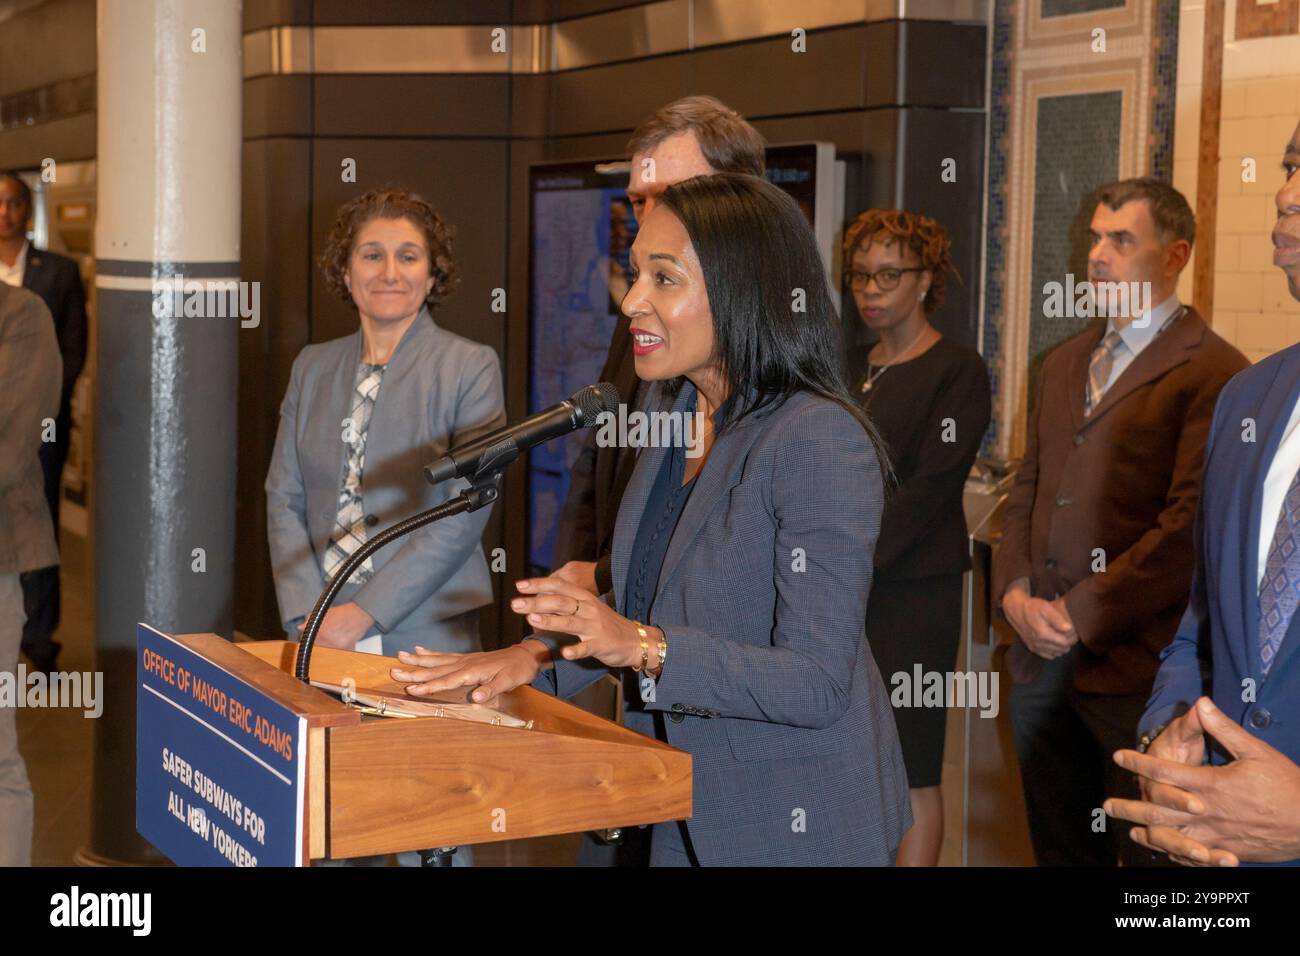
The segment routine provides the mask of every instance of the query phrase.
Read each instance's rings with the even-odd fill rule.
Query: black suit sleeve
[[[606,542],[602,540],[602,524],[613,524],[612,515],[601,516],[599,499],[607,500],[612,489],[604,489],[608,494],[600,494],[598,488],[601,470],[596,463],[600,453],[617,455],[618,449],[597,449],[595,428],[587,430],[580,453],[571,469],[569,487],[559,523],[553,561],[557,569],[569,561],[599,561],[605,568],[605,584],[598,589],[602,592],[609,590],[608,572],[609,560]],[[620,314],[601,374],[601,381],[614,383],[619,390],[621,402],[631,405],[636,382],[633,370],[629,391],[626,372],[620,372],[627,363],[630,319]],[[599,564],[597,582],[601,581]]]
[[[57,308],[53,310],[61,355],[63,360],[63,381],[61,409],[67,409],[77,379],[85,364],[87,348],[87,319],[85,307],[85,293],[79,270],[75,262],[67,259],[60,261],[60,272],[56,286]]]
[[[587,430],[580,452],[571,470],[569,488],[560,518],[553,558],[554,568],[557,569],[572,560],[594,560],[599,549],[599,543],[597,539],[594,471],[597,450],[595,428]]]
[[[603,594],[613,591],[612,566],[612,552],[607,549],[603,549],[599,558],[596,563],[594,575],[598,591]]]

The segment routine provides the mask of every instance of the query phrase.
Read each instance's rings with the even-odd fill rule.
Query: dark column
[[[217,295],[204,295],[176,314],[172,277],[184,276],[182,292],[194,292],[198,283],[238,282],[241,111],[240,6],[193,0],[99,0],[97,292],[98,326],[92,499],[98,667],[105,673],[105,710],[96,726],[91,839],[78,858],[84,863],[146,863],[162,859],[135,831],[135,640],[138,621],[172,633],[206,631],[231,635],[236,439],[237,344],[241,318],[217,316]],[[221,312],[230,316],[231,296],[226,292]]]

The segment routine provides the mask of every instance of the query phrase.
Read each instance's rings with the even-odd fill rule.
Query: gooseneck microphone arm
[[[306,621],[299,645],[294,676],[304,683],[310,683],[309,674],[311,654],[323,619],[347,580],[370,556],[388,544],[434,522],[462,513],[471,512],[490,504],[500,495],[500,468],[494,468],[482,478],[476,477],[472,485],[456,497],[442,504],[404,520],[368,540],[344,562],[321,595]],[[519,454],[516,450],[507,461],[501,463],[502,467]]]
[[[602,412],[615,412],[620,400],[617,390],[607,382],[583,388],[568,400],[517,425],[507,427],[453,450],[436,464],[426,467],[426,476],[433,485],[452,477],[470,477],[471,485],[455,498],[400,522],[365,542],[343,563],[322,593],[305,621],[295,665],[295,677],[309,685],[310,659],[318,633],[326,613],[351,575],[373,554],[388,544],[434,522],[462,513],[472,512],[493,503],[500,495],[501,472],[523,452],[537,444],[577,429],[594,425]]]

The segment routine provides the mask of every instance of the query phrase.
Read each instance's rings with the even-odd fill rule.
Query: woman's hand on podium
[[[619,614],[592,593],[553,574],[549,577],[517,581],[516,585],[522,596],[511,601],[512,609],[524,615],[535,630],[572,634],[580,641],[560,647],[560,655],[568,661],[592,657],[609,667],[640,667],[644,662],[638,624]],[[648,645],[651,660],[658,658],[654,648],[663,632],[650,626],[647,631],[651,636]]]
[[[394,680],[406,684],[406,692],[414,696],[426,696],[437,692],[466,687],[476,688],[469,697],[476,703],[484,703],[501,694],[532,682],[542,665],[541,658],[549,653],[544,645],[534,642],[530,646],[518,645],[496,651],[469,653],[433,652],[417,646],[415,653],[400,651],[397,657],[409,667],[391,669],[390,674]]]
[[[355,602],[350,602],[328,609],[317,634],[316,646],[352,650],[374,624],[374,619]],[[298,628],[300,633],[304,630],[306,624],[300,624]]]

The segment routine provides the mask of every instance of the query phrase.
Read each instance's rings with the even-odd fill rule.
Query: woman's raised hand
[[[571,634],[579,637],[579,643],[562,646],[561,654],[567,661],[593,657],[609,667],[639,666],[642,662],[641,641],[636,623],[619,614],[590,592],[557,576],[522,580],[515,583],[522,596],[511,601],[511,608],[524,616],[536,630]],[[656,628],[647,630],[656,634]]]

